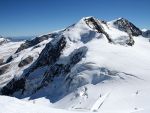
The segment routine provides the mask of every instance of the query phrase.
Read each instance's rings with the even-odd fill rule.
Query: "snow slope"
[[[1,94],[13,96],[19,98],[20,100],[10,97],[0,96],[0,100],[5,101],[5,102],[0,103],[5,108],[1,110],[2,113],[6,110],[10,111],[16,109],[13,113],[26,112],[42,112],[46,113],[57,112],[89,112],[112,113],[146,113],[150,112],[149,106],[150,104],[150,79],[149,75],[150,71],[150,45],[149,40],[141,35],[141,31],[131,23],[121,18],[110,22],[102,21],[92,17],[85,17],[75,24],[72,25],[63,30],[45,35],[48,38],[40,42],[35,42],[33,46],[29,41],[30,46],[26,47],[17,53],[12,54],[13,60],[1,66],[2,67],[9,64],[9,68],[0,76],[0,80]],[[33,60],[22,67],[18,66],[20,62],[27,58],[29,56],[33,57]],[[7,105],[11,100],[12,102],[7,109]],[[24,106],[25,110],[22,110],[20,104]],[[119,21],[119,25],[113,24],[117,22]],[[124,29],[119,29],[118,26],[120,26]],[[5,55],[4,51],[1,53]]]
[[[47,106],[41,105],[39,105],[33,102],[28,102],[22,101],[12,97],[2,96],[0,96],[0,104],[1,108],[0,109],[0,113],[71,113],[69,112],[76,113],[82,113],[80,112],[70,111],[66,110],[58,109],[51,108]]]
[[[0,46],[0,59],[4,59],[4,61],[13,54],[15,53],[15,52],[18,48],[23,42],[8,42],[8,43],[1,45]]]

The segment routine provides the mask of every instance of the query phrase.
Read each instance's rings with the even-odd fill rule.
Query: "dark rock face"
[[[4,41],[0,41],[0,45],[4,44],[5,43],[9,42],[9,40],[7,39],[2,40]],[[1,37],[0,36],[0,38],[1,38]]]
[[[32,56],[28,56],[28,57],[21,61],[18,65],[18,67],[22,67],[25,66],[29,64],[33,61],[33,57]]]
[[[25,80],[26,79],[22,78],[18,80],[16,80],[13,78],[7,85],[2,88],[1,93],[3,95],[11,95],[15,92],[21,90],[19,89],[24,89],[25,85]]]
[[[0,44],[1,45],[6,41],[1,41]]]
[[[55,39],[57,40],[54,39],[46,45],[44,49],[43,49],[35,63],[34,63],[28,72],[28,73],[25,74],[26,77],[30,75],[29,74],[35,70],[36,69],[43,66],[50,65],[54,64],[57,60],[61,54],[62,50],[65,48],[66,44],[66,39],[63,35],[59,40]]]
[[[1,66],[4,62],[3,63],[4,59],[0,59],[0,64]]]
[[[6,61],[5,63],[8,63],[12,61],[13,59],[13,57],[11,55]]]
[[[11,95],[15,92],[20,90],[24,91],[25,89],[25,84],[27,79],[31,72],[32,72],[39,67],[47,65],[51,65],[55,63],[61,54],[61,52],[64,48],[66,44],[66,39],[63,35],[59,40],[55,39],[57,40],[54,39],[46,45],[46,47],[44,48],[39,56],[39,57],[35,63],[30,67],[30,69],[24,76],[24,73],[20,79],[17,79],[13,78],[7,85],[2,88],[1,93],[4,95]],[[22,61],[24,62],[20,64],[22,66],[23,63],[27,64],[27,62],[26,61]],[[29,58],[27,59],[31,59],[33,58]]]
[[[134,45],[135,41],[133,40],[132,36],[122,36],[118,37],[119,38],[112,40],[117,44],[119,44],[125,46],[127,45],[130,46]]]
[[[142,35],[147,38],[150,38],[150,30],[148,30],[144,32],[143,33]]]
[[[71,70],[71,68],[81,60],[85,55],[88,49],[87,50],[87,46],[86,48],[85,46],[80,48],[76,50],[74,50],[69,56],[68,55],[69,59],[66,64],[59,64],[57,63],[51,66],[50,66],[49,70],[45,73],[43,81],[42,80],[41,84],[37,90],[48,85],[52,80],[53,82],[54,77],[67,75]]]
[[[129,46],[133,46],[135,42],[130,34],[129,35],[129,40],[125,43]]]
[[[126,45],[133,46],[135,42],[132,36],[137,36],[142,35],[142,31],[133,24],[127,20],[123,18],[122,18],[118,19],[118,20],[114,22],[114,26],[115,24],[117,26],[119,30],[127,32],[129,36],[129,40],[125,43],[128,44]]]
[[[5,65],[1,67],[0,68],[0,75],[4,74],[6,72],[10,65],[8,64],[9,65]]]
[[[40,67],[41,66],[47,65],[51,65],[55,62],[56,62],[60,55],[61,55],[61,51],[65,48],[66,44],[66,39],[63,35],[59,40],[55,40],[55,39],[51,41],[51,42],[47,44],[45,48],[44,48],[39,56],[39,58],[38,58],[36,63],[35,65]]]
[[[53,34],[44,35],[40,37],[36,37],[35,39],[31,40],[27,40],[25,43],[21,44],[21,45],[17,50],[15,53],[17,53],[23,50],[36,45],[37,44],[45,40],[46,40],[51,37],[52,38],[56,38],[54,37],[58,34],[53,33]]]
[[[114,22],[114,26],[115,24],[118,28],[119,29],[128,33],[131,32],[132,37],[133,36],[137,36],[142,35],[142,31],[133,24],[127,20],[123,18],[119,19],[118,20]]]
[[[99,21],[92,17],[88,18],[85,19],[86,24],[90,27],[89,23],[93,24],[94,27],[98,33],[103,33],[106,37],[108,39],[108,43],[109,41],[111,44],[112,41],[108,34],[104,31],[103,26],[98,22]],[[105,23],[103,20],[102,23]]]

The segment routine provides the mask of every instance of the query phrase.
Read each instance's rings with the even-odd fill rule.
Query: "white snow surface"
[[[59,109],[52,108],[44,105],[39,105],[34,102],[36,101],[29,102],[23,101],[16,98],[4,96],[0,96],[0,113],[71,113],[69,112],[76,113],[81,113],[83,112],[71,111],[67,110]]]
[[[15,53],[15,52],[18,48],[23,42],[23,41],[19,42],[10,42],[0,45],[0,59],[4,59],[4,61],[13,54]],[[1,38],[0,37],[0,39],[1,39]]]
[[[63,85],[59,85],[59,89],[53,89],[52,87],[62,82],[61,79],[55,80],[53,84],[47,88],[43,89],[42,92],[43,97],[36,98],[30,99],[29,97],[18,99],[11,97],[4,96],[0,96],[0,113],[65,113],[95,112],[104,113],[150,113],[150,95],[149,97],[150,91],[150,42],[145,38],[141,36],[133,37],[135,43],[133,46],[129,46],[122,44],[125,40],[129,38],[127,33],[119,30],[113,26],[113,21],[107,23],[107,26],[101,23],[104,29],[114,41],[116,44],[109,43],[104,35],[96,32],[90,28],[86,25],[83,18],[76,24],[66,29],[63,33],[64,36],[67,37],[67,46],[62,53],[61,57],[58,62],[65,63],[67,59],[61,60],[70,54],[74,50],[83,46],[86,46],[88,49],[87,53],[83,59],[77,64],[73,67],[70,73],[72,74],[73,80],[71,83],[73,91],[61,98],[54,102],[50,98],[53,93],[53,97],[55,97],[64,91],[65,83]],[[45,45],[40,48],[35,49],[29,48],[24,50],[19,53],[19,56],[10,64],[18,63],[22,57],[30,55],[34,56],[34,62],[38,56],[37,52],[40,53],[45,46],[51,39],[39,43]],[[17,71],[10,71],[9,73],[20,75],[24,69],[20,69],[16,66],[12,66],[11,70],[14,69]],[[7,50],[1,49],[0,54],[4,55]],[[0,82],[1,86],[3,86],[6,80]],[[39,92],[33,96],[38,97]],[[49,91],[50,87],[53,90]],[[4,73],[3,77],[7,75]],[[112,73],[118,73],[116,74],[109,74]],[[9,47],[6,45],[6,49]],[[38,71],[34,74],[38,73]],[[60,92],[57,90],[61,90]]]

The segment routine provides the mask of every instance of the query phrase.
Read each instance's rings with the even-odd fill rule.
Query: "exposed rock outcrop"
[[[0,37],[0,45],[4,44],[5,43],[9,42],[9,39],[5,38],[1,36]]]
[[[0,64],[1,66],[4,62],[4,59],[0,59]]]
[[[36,45],[37,44],[45,40],[46,40],[51,37],[52,38],[56,38],[54,37],[58,34],[55,33],[50,34],[44,35],[40,37],[36,37],[35,39],[31,40],[27,40],[25,43],[21,44],[21,46],[17,49],[16,53],[17,53],[23,50]]]
[[[95,27],[91,29],[95,29],[98,33],[103,33],[106,37],[108,40],[108,42],[111,42],[109,43],[113,42],[111,38],[109,36],[105,31],[103,27],[100,22],[93,17],[88,17],[90,18],[86,18],[85,21],[88,26],[91,27],[90,24],[93,24],[91,25]],[[103,23],[105,23],[104,20]]]
[[[73,51],[68,57],[69,58],[68,61],[65,61],[68,63],[64,64],[63,63],[61,64],[57,63],[51,66],[50,67],[46,73],[45,72],[44,78],[39,88],[38,89],[40,89],[42,87],[47,86],[52,80],[53,82],[54,77],[67,75],[71,70],[73,66],[79,62],[85,55],[88,49],[88,48],[84,46],[85,47],[82,47]]]
[[[119,29],[126,32],[131,34],[133,36],[137,36],[142,35],[142,31],[133,24],[127,20],[123,18],[120,18],[114,22],[114,26],[115,24],[118,28]]]
[[[43,49],[35,63],[34,63],[29,71],[25,76],[28,76],[30,72],[31,73],[32,72],[39,67],[45,66],[47,65],[51,65],[55,63],[61,54],[62,50],[65,48],[66,44],[66,38],[64,36],[60,37],[61,38],[55,40],[54,38],[50,43],[48,43],[44,49]]]
[[[142,35],[147,38],[150,38],[150,30],[147,30],[143,32]]]
[[[32,56],[28,56],[28,57],[22,60],[18,65],[18,67],[22,67],[28,65],[29,64],[33,61],[33,57]]]
[[[115,24],[117,26],[119,30],[126,32],[129,36],[129,40],[125,43],[130,46],[134,45],[135,42],[132,36],[137,36],[142,35],[142,31],[133,24],[127,20],[123,18],[121,18],[117,20],[114,22],[114,26]]]
[[[11,56],[9,57],[8,58],[5,63],[8,63],[12,61],[13,59],[13,57]]]
[[[8,63],[7,65],[1,66],[0,69],[0,75],[4,74],[6,72],[10,65]]]
[[[14,77],[6,86],[1,89],[1,94],[4,95],[11,95],[15,92],[21,90],[19,89],[24,89],[25,85],[25,78],[21,78],[16,80]]]

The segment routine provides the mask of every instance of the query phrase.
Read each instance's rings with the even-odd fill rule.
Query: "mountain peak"
[[[120,30],[127,32],[127,33],[132,35],[133,36],[137,36],[142,35],[142,31],[132,23],[126,19],[124,18],[120,18],[114,21],[113,22],[114,25]]]
[[[123,17],[120,17],[116,20],[120,20],[129,21],[127,19]]]

